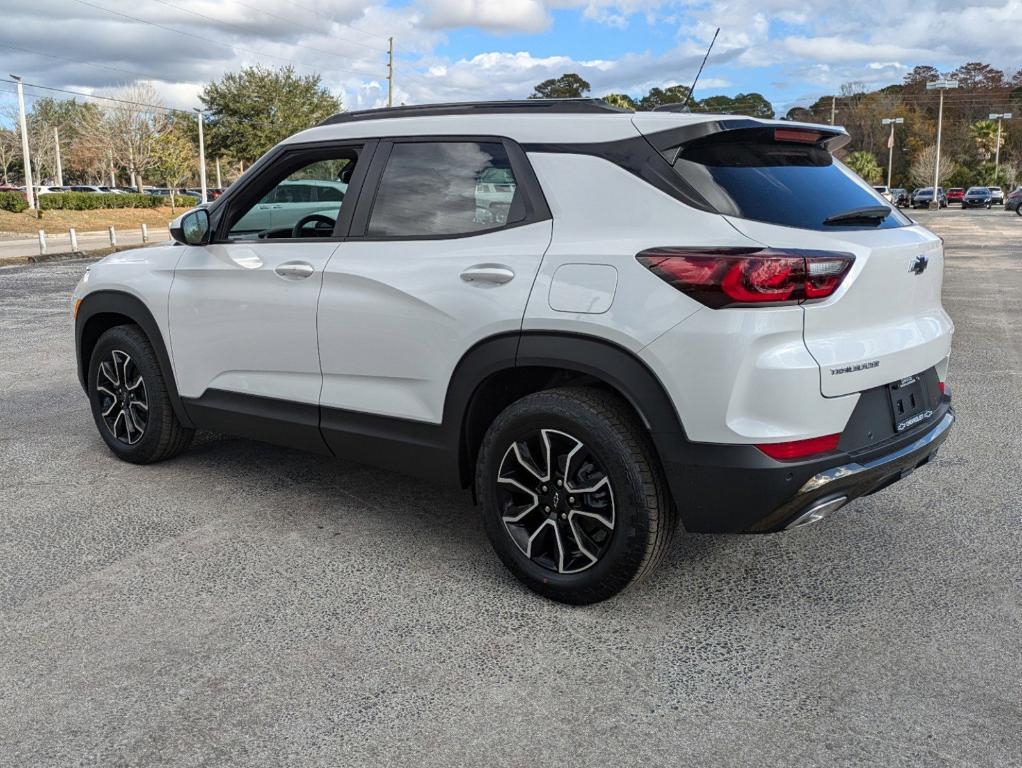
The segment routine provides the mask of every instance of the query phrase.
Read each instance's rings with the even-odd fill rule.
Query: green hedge
[[[78,192],[47,193],[39,196],[39,206],[41,210],[83,210],[125,208],[156,208],[170,205],[169,197],[144,194],[109,194]],[[179,206],[187,208],[195,205],[195,199],[187,196],[176,196],[175,203]]]
[[[28,203],[25,197],[21,192],[13,191],[4,191],[0,193],[0,210],[18,213],[25,211],[28,207]]]

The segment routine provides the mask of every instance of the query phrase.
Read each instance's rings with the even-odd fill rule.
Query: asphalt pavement
[[[951,210],[916,216],[947,239],[945,303],[957,326],[950,380],[959,422],[935,461],[882,493],[851,503],[820,526],[767,536],[681,535],[654,577],[601,605],[577,609],[545,601],[519,586],[492,554],[469,496],[382,471],[239,439],[203,435],[181,458],[148,468],[122,463],[110,456],[95,429],[74,371],[68,297],[86,262],[59,262],[0,271],[0,766],[800,766],[1018,766],[1022,757],[1022,219],[1000,212]]]

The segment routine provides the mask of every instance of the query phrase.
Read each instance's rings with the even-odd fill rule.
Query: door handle
[[[280,276],[286,279],[294,280],[308,278],[315,272],[314,267],[307,262],[295,261],[283,263],[277,266],[274,271]]]
[[[469,283],[479,283],[502,284],[509,282],[514,278],[515,274],[513,270],[505,265],[497,264],[479,264],[465,269],[460,275],[462,280]]]

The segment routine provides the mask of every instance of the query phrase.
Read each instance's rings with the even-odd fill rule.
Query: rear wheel
[[[484,527],[501,560],[524,583],[539,594],[565,603],[588,604],[607,599],[653,570],[665,553],[675,528],[675,516],[647,434],[624,403],[612,394],[588,388],[565,388],[534,393],[508,406],[495,420],[484,437],[477,463],[476,488],[483,507]]]
[[[125,461],[141,464],[153,463],[172,457],[186,448],[191,441],[194,431],[183,426],[174,413],[160,367],[152,346],[145,335],[137,326],[127,325],[111,328],[100,337],[91,356],[87,381],[91,409],[100,434],[112,452]]]

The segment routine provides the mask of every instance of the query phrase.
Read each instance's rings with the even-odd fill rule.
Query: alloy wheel
[[[512,443],[503,456],[497,475],[497,500],[505,529],[524,555],[543,568],[562,574],[578,573],[595,565],[606,552],[611,542],[615,524],[615,502],[609,476],[594,452],[574,436],[556,429],[539,429]]]
[[[119,441],[128,445],[134,445],[144,436],[148,420],[148,401],[146,389],[141,373],[129,354],[121,350],[114,349],[107,359],[99,364],[96,375],[96,387],[102,419],[113,436]]]

